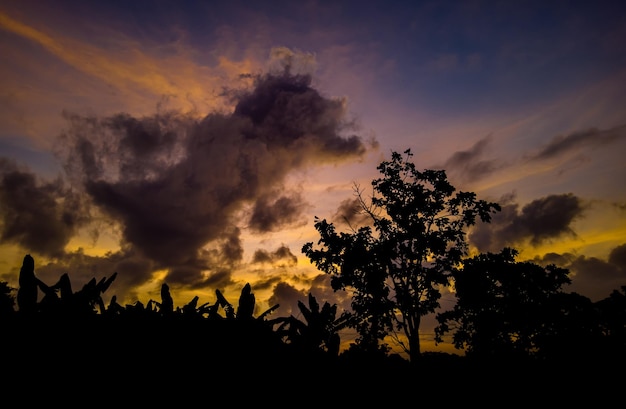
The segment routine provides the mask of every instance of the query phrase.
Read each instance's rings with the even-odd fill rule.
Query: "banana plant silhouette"
[[[199,296],[194,296],[192,300],[185,304],[182,308],[178,307],[174,310],[173,302],[168,284],[164,283],[161,288],[161,302],[154,302],[156,309],[160,314],[165,315],[177,312],[187,316],[204,317],[210,319],[228,319],[247,320],[251,319],[262,320],[278,308],[279,304],[273,306],[258,316],[254,317],[255,304],[256,300],[249,283],[244,286],[241,293],[237,310],[225,297],[219,289],[215,290],[217,299],[214,305],[208,302],[198,306]],[[224,316],[220,314],[220,309],[224,311]]]
[[[298,306],[305,321],[302,321],[292,315],[288,317],[282,317],[272,320],[273,324],[278,324],[277,332],[279,333],[286,343],[291,345],[300,350],[310,352],[325,352],[332,356],[338,356],[340,347],[340,337],[338,333],[340,330],[348,326],[350,318],[349,314],[345,312],[337,319],[337,306],[325,302],[321,308],[315,297],[309,292],[308,300],[309,306],[307,307],[302,301],[298,301]]]
[[[41,282],[40,287],[45,294],[39,304],[42,312],[61,312],[65,314],[80,315],[94,315],[100,313],[104,313],[106,309],[101,295],[109,288],[117,276],[117,271],[110,278],[105,277],[98,281],[94,278],[87,282],[79,291],[73,292],[71,282],[68,273],[64,273],[60,278],[58,282],[52,286],[48,286]]]
[[[240,294],[237,311],[233,306],[223,295],[219,290],[216,290],[217,302],[212,307],[209,312],[209,317],[214,316],[218,313],[219,306],[224,309],[227,319],[250,320],[254,319],[257,320],[262,321],[279,307],[278,303],[261,313],[258,317],[254,317],[254,311],[256,303],[256,299],[248,282],[243,288]]]

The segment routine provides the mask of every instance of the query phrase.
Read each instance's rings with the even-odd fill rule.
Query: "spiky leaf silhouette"
[[[338,331],[348,326],[350,318],[350,314],[344,313],[338,318],[336,318],[337,310],[337,306],[325,302],[321,309],[315,297],[309,292],[308,300],[309,306],[307,307],[302,301],[298,301],[298,306],[305,321],[304,322],[292,316],[285,318],[279,318],[272,321],[275,324],[279,324],[277,330],[286,340],[286,342],[303,349],[311,351],[325,351],[334,356],[339,355],[340,341],[340,337]]]
[[[238,319],[252,319],[254,311],[255,303],[255,297],[252,292],[251,287],[248,282],[243,288],[240,295],[238,307],[236,315]]]

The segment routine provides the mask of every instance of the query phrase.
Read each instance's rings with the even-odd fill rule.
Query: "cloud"
[[[233,113],[211,113],[200,119],[175,111],[159,111],[154,115],[137,118],[125,113],[102,118],[66,113],[68,127],[60,137],[57,152],[73,188],[85,194],[96,208],[120,225],[123,246],[129,246],[161,268],[171,270],[168,281],[198,285],[206,281],[203,270],[227,271],[243,258],[239,227],[246,223],[252,233],[266,233],[298,223],[306,206],[299,192],[284,188],[285,179],[293,172],[317,165],[359,159],[367,152],[368,146],[352,131],[356,130],[346,111],[345,101],[324,96],[311,87],[311,76],[291,75],[287,66],[282,73],[271,73],[254,77],[252,88],[226,91],[225,95],[234,100]],[[247,220],[240,220],[246,209],[252,209]],[[208,252],[204,251],[207,246],[216,248]]]
[[[477,141],[470,149],[463,151],[456,151],[447,159],[443,165],[438,167],[444,169],[461,182],[465,182],[477,180],[489,175],[504,166],[496,160],[490,159],[482,159],[485,155],[492,140],[492,136],[489,135]]]
[[[242,130],[245,139],[259,141],[268,149],[291,150],[288,163],[298,166],[313,158],[333,160],[347,156],[364,155],[367,149],[358,135],[349,135],[345,137],[338,137],[341,132],[354,130],[355,124],[347,118],[345,99],[327,99],[310,87],[312,79],[309,75],[290,75],[288,68],[283,75],[267,75],[260,78],[252,92],[240,97],[234,112],[234,117],[245,118],[250,126]]]
[[[254,254],[252,261],[252,263],[283,264],[289,266],[295,266],[297,263],[297,258],[291,251],[288,246],[282,245],[272,252],[261,249],[257,249]]]
[[[469,235],[470,242],[481,252],[489,251],[496,252],[506,246],[514,247],[528,242],[532,245],[538,245],[550,240],[555,239],[563,235],[577,235],[570,226],[573,221],[583,216],[585,206],[580,198],[570,193],[569,194],[551,195],[532,201],[519,210],[519,204],[513,202],[514,196],[503,197],[501,203],[501,211],[493,215],[491,223],[481,223],[476,225]]]
[[[280,305],[281,316],[287,316],[291,315],[298,316],[299,314],[298,301],[305,300],[308,296],[308,292],[304,290],[299,290],[290,284],[285,282],[280,282],[275,286],[272,294],[269,299],[269,305]]]
[[[308,206],[302,197],[299,192],[292,192],[288,195],[280,196],[275,192],[259,197],[255,202],[251,214],[248,227],[255,232],[261,233],[278,231],[292,225],[303,225],[301,217],[302,213]],[[308,222],[304,219],[304,223]]]
[[[568,269],[573,277],[571,285],[568,286],[566,290],[578,293],[590,298],[593,301],[598,301],[609,296],[612,291],[619,289],[626,284],[626,244],[622,244],[612,249],[609,255],[608,260],[569,253],[560,254],[554,253],[549,253],[542,257],[533,260],[541,265],[554,264],[560,267]]]
[[[499,154],[491,151],[495,136],[491,134],[475,142],[469,149],[456,151],[440,164],[434,165],[433,168],[445,169],[450,178],[468,188],[488,189],[505,184],[538,177],[538,175],[554,171],[557,167],[559,174],[583,166],[587,166],[586,170],[590,172],[599,164],[608,166],[602,156],[597,156],[591,160],[591,151],[604,147],[604,152],[597,155],[604,155],[612,153],[607,148],[626,140],[626,125],[601,130],[594,128],[572,133],[568,135],[554,137],[546,144],[535,149],[530,148],[512,156],[505,152]]]
[[[353,198],[349,198],[342,200],[332,217],[334,221],[348,224],[349,226],[354,227],[365,225],[371,225],[372,221],[370,217],[363,209],[362,204],[358,197]]]
[[[52,257],[57,257],[63,254],[64,248],[82,225],[89,219],[86,206],[79,195],[71,189],[65,186],[62,180],[46,181],[38,180],[36,176],[27,169],[21,169],[14,162],[4,158],[0,158],[0,202],[1,242],[17,244],[36,253]]]
[[[616,266],[626,273],[626,244],[621,245],[611,250],[608,261],[612,264]]]
[[[605,130],[601,130],[593,128],[563,136],[556,136],[547,144],[541,148],[538,152],[527,155],[526,159],[532,161],[553,159],[572,152],[576,152],[596,148],[600,146],[608,145],[618,140],[626,138],[626,126],[620,126]]]
[[[238,69],[253,68],[250,61],[233,62],[223,55],[210,70],[204,65],[190,63],[190,51],[183,42],[160,38],[155,40],[144,37],[140,43],[134,38],[129,37],[120,26],[114,29],[90,21],[88,30],[82,34],[88,37],[77,37],[62,32],[73,30],[53,29],[40,24],[36,27],[26,20],[21,21],[0,11],[0,29],[39,46],[55,60],[72,69],[78,76],[82,75],[107,85],[107,93],[117,89],[127,97],[144,102],[147,93],[151,99],[166,96],[171,99],[177,98],[176,103],[186,108],[209,107],[219,107],[219,100],[215,95],[225,81],[232,81],[238,72],[228,71],[234,67]],[[75,20],[76,16],[54,10],[54,17],[69,18]],[[14,48],[9,52],[30,59],[35,55],[22,55],[22,50]],[[98,37],[98,42],[89,41],[89,35]],[[160,27],[171,33],[171,27]],[[47,76],[49,72],[42,72],[41,76]],[[86,87],[85,83],[81,83],[80,87]],[[102,99],[109,98],[103,94]]]

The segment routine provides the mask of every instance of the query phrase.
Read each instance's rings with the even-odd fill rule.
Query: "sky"
[[[334,222],[339,231],[349,231],[342,216],[355,199],[355,187],[371,195],[371,181],[381,176],[376,167],[393,153],[410,149],[417,169],[444,169],[457,190],[474,191],[479,199],[498,202],[502,208],[489,224],[478,224],[467,236],[473,252],[497,252],[506,246],[519,250],[518,260],[569,268],[572,284],[565,289],[599,301],[626,283],[626,4],[620,1],[282,1],[146,1],[0,0],[0,261],[0,279],[15,287],[24,254],[35,257],[35,275],[51,286],[66,271],[76,292],[88,281],[119,274],[103,298],[115,296],[122,305],[160,299],[161,284],[167,282],[178,307],[198,296],[200,303],[215,303],[217,288],[235,305],[246,282],[251,284],[259,313],[279,303],[275,316],[300,315],[296,303],[312,293],[317,300],[348,308],[349,296],[331,291],[328,277],[314,267],[302,253],[302,245],[319,239],[313,225],[315,216]],[[423,323],[423,350],[452,349],[432,342],[434,319],[429,316]],[[442,308],[450,307],[454,297],[444,293]]]

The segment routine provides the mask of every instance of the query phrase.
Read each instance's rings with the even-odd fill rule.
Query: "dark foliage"
[[[351,290],[353,316],[350,324],[360,334],[356,341],[358,347],[373,353],[389,352],[383,339],[401,333],[407,341],[400,344],[412,361],[417,361],[421,356],[420,327],[422,318],[440,307],[441,288],[448,285],[451,272],[467,254],[466,229],[478,221],[490,222],[492,213],[500,210],[499,204],[477,199],[475,193],[458,191],[449,182],[444,170],[429,170],[419,171],[411,161],[412,153],[407,149],[403,155],[393,151],[391,160],[382,162],[377,168],[383,176],[372,181],[374,193],[370,203],[366,203],[359,188],[355,188],[361,211],[368,217],[371,224],[359,228],[350,233],[336,231],[335,226],[325,220],[316,219],[315,227],[321,236],[315,247],[313,241],[305,244],[301,250],[319,269],[329,275],[334,290]]]
[[[553,398],[564,399],[557,391],[563,387],[598,387],[609,390],[623,378],[606,376],[609,365],[621,370],[626,362],[622,354],[605,355],[602,361],[583,361],[573,354],[553,365],[533,360],[477,360],[457,355],[425,352],[417,365],[395,355],[352,347],[339,354],[337,332],[346,325],[347,316],[336,317],[336,307],[325,302],[321,308],[314,296],[309,295],[309,306],[299,303],[305,322],[292,317],[267,319],[276,306],[254,318],[254,297],[249,284],[243,287],[237,310],[217,291],[217,303],[199,305],[197,297],[182,307],[174,307],[167,283],[162,285],[161,300],[120,306],[113,295],[108,307],[103,305],[101,296],[115,278],[115,274],[99,281],[93,280],[74,293],[66,274],[53,287],[35,280],[44,297],[25,311],[14,310],[13,289],[2,283],[0,295],[2,308],[0,318],[2,359],[6,390],[23,390],[26,394],[14,396],[24,403],[47,405],[60,400],[78,403],[88,399],[103,405],[123,402],[144,406],[174,402],[178,405],[193,405],[200,399],[235,391],[234,399],[241,404],[268,403],[305,399],[308,405],[346,404],[355,405],[385,404],[393,391],[406,391],[416,400],[435,403],[444,397],[448,403],[495,403],[508,393],[517,397],[517,403],[549,402]],[[624,292],[623,288],[597,304],[599,325],[616,352],[624,346]],[[24,269],[31,279],[31,258],[27,255]],[[572,334],[564,332],[562,337],[549,338],[560,341]],[[613,395],[605,392],[595,403]]]
[[[531,361],[561,364],[573,360],[577,362],[601,362],[611,359],[621,360],[625,357],[624,330],[626,326],[624,296],[616,290],[609,298],[596,303],[577,293],[565,293],[562,287],[570,283],[567,270],[551,265],[543,267],[532,262],[516,262],[517,250],[506,248],[497,254],[489,253],[466,259],[462,268],[456,270],[453,275],[457,301],[453,309],[437,314],[439,324],[435,331],[437,341],[441,343],[443,334],[452,332],[452,341],[456,348],[464,350],[469,358],[485,361]]]

